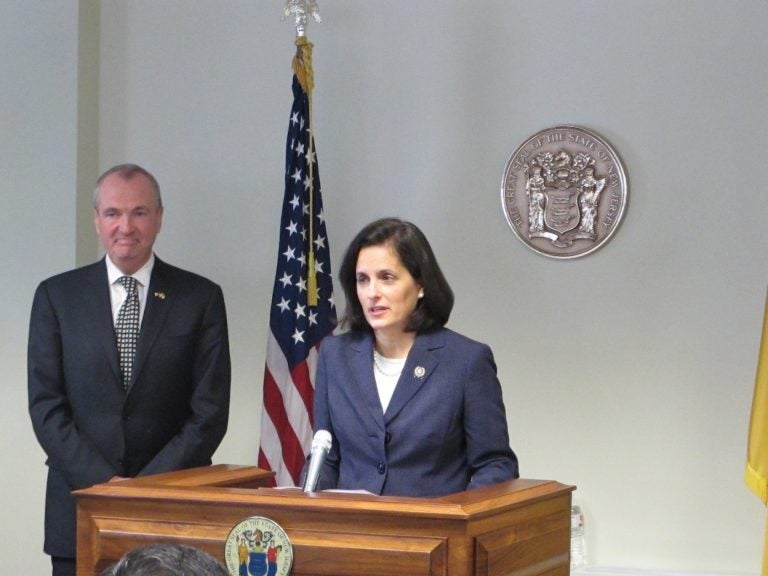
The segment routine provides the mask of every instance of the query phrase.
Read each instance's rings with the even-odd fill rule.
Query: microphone
[[[332,438],[330,433],[326,430],[318,430],[315,434],[312,442],[309,469],[303,487],[303,492],[314,492],[318,481],[321,469],[332,445]]]

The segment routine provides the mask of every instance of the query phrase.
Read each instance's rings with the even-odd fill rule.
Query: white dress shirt
[[[126,288],[117,280],[125,275],[110,259],[107,254],[106,261],[108,279],[110,286],[110,294],[113,317],[113,322],[116,322],[120,308],[127,296]],[[139,321],[140,326],[143,319],[148,289],[155,258],[153,253],[147,263],[131,276],[137,280],[137,287],[140,306]]]

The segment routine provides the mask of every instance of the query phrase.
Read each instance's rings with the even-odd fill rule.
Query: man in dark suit
[[[35,433],[47,456],[48,473],[45,520],[45,552],[52,556],[53,576],[75,575],[76,502],[70,491],[109,481],[209,464],[227,428],[230,390],[230,360],[225,305],[220,287],[207,279],[164,263],[153,254],[154,241],[161,228],[163,210],[159,187],[153,175],[137,165],[119,165],[105,172],[98,180],[94,197],[94,226],[107,255],[99,262],[43,280],[35,294],[31,315],[28,352],[28,381],[29,409]],[[130,298],[122,283],[125,276],[134,277],[138,286],[138,335],[132,362],[121,362],[115,328],[123,301]]]

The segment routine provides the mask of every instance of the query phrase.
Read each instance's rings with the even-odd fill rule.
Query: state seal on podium
[[[227,569],[232,576],[287,576],[291,570],[293,559],[292,545],[287,535],[281,526],[272,520],[264,517],[255,516],[244,519],[234,526],[226,539],[224,556]]]

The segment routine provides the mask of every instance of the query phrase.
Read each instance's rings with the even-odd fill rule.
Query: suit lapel
[[[357,386],[359,390],[353,390],[353,394],[357,393],[376,424],[383,430],[385,426],[384,417],[373,372],[373,335],[365,334],[363,338],[353,342],[350,367],[353,373],[350,382]]]
[[[175,295],[168,272],[168,267],[156,257],[155,262],[147,291],[145,309],[142,321],[130,389],[131,389],[141,373],[142,368],[147,357],[158,337],[175,300]]]
[[[418,391],[430,378],[439,362],[434,351],[444,346],[444,334],[440,331],[434,333],[418,335],[410,351],[392,398],[385,414],[385,421],[388,425],[405,406]]]

